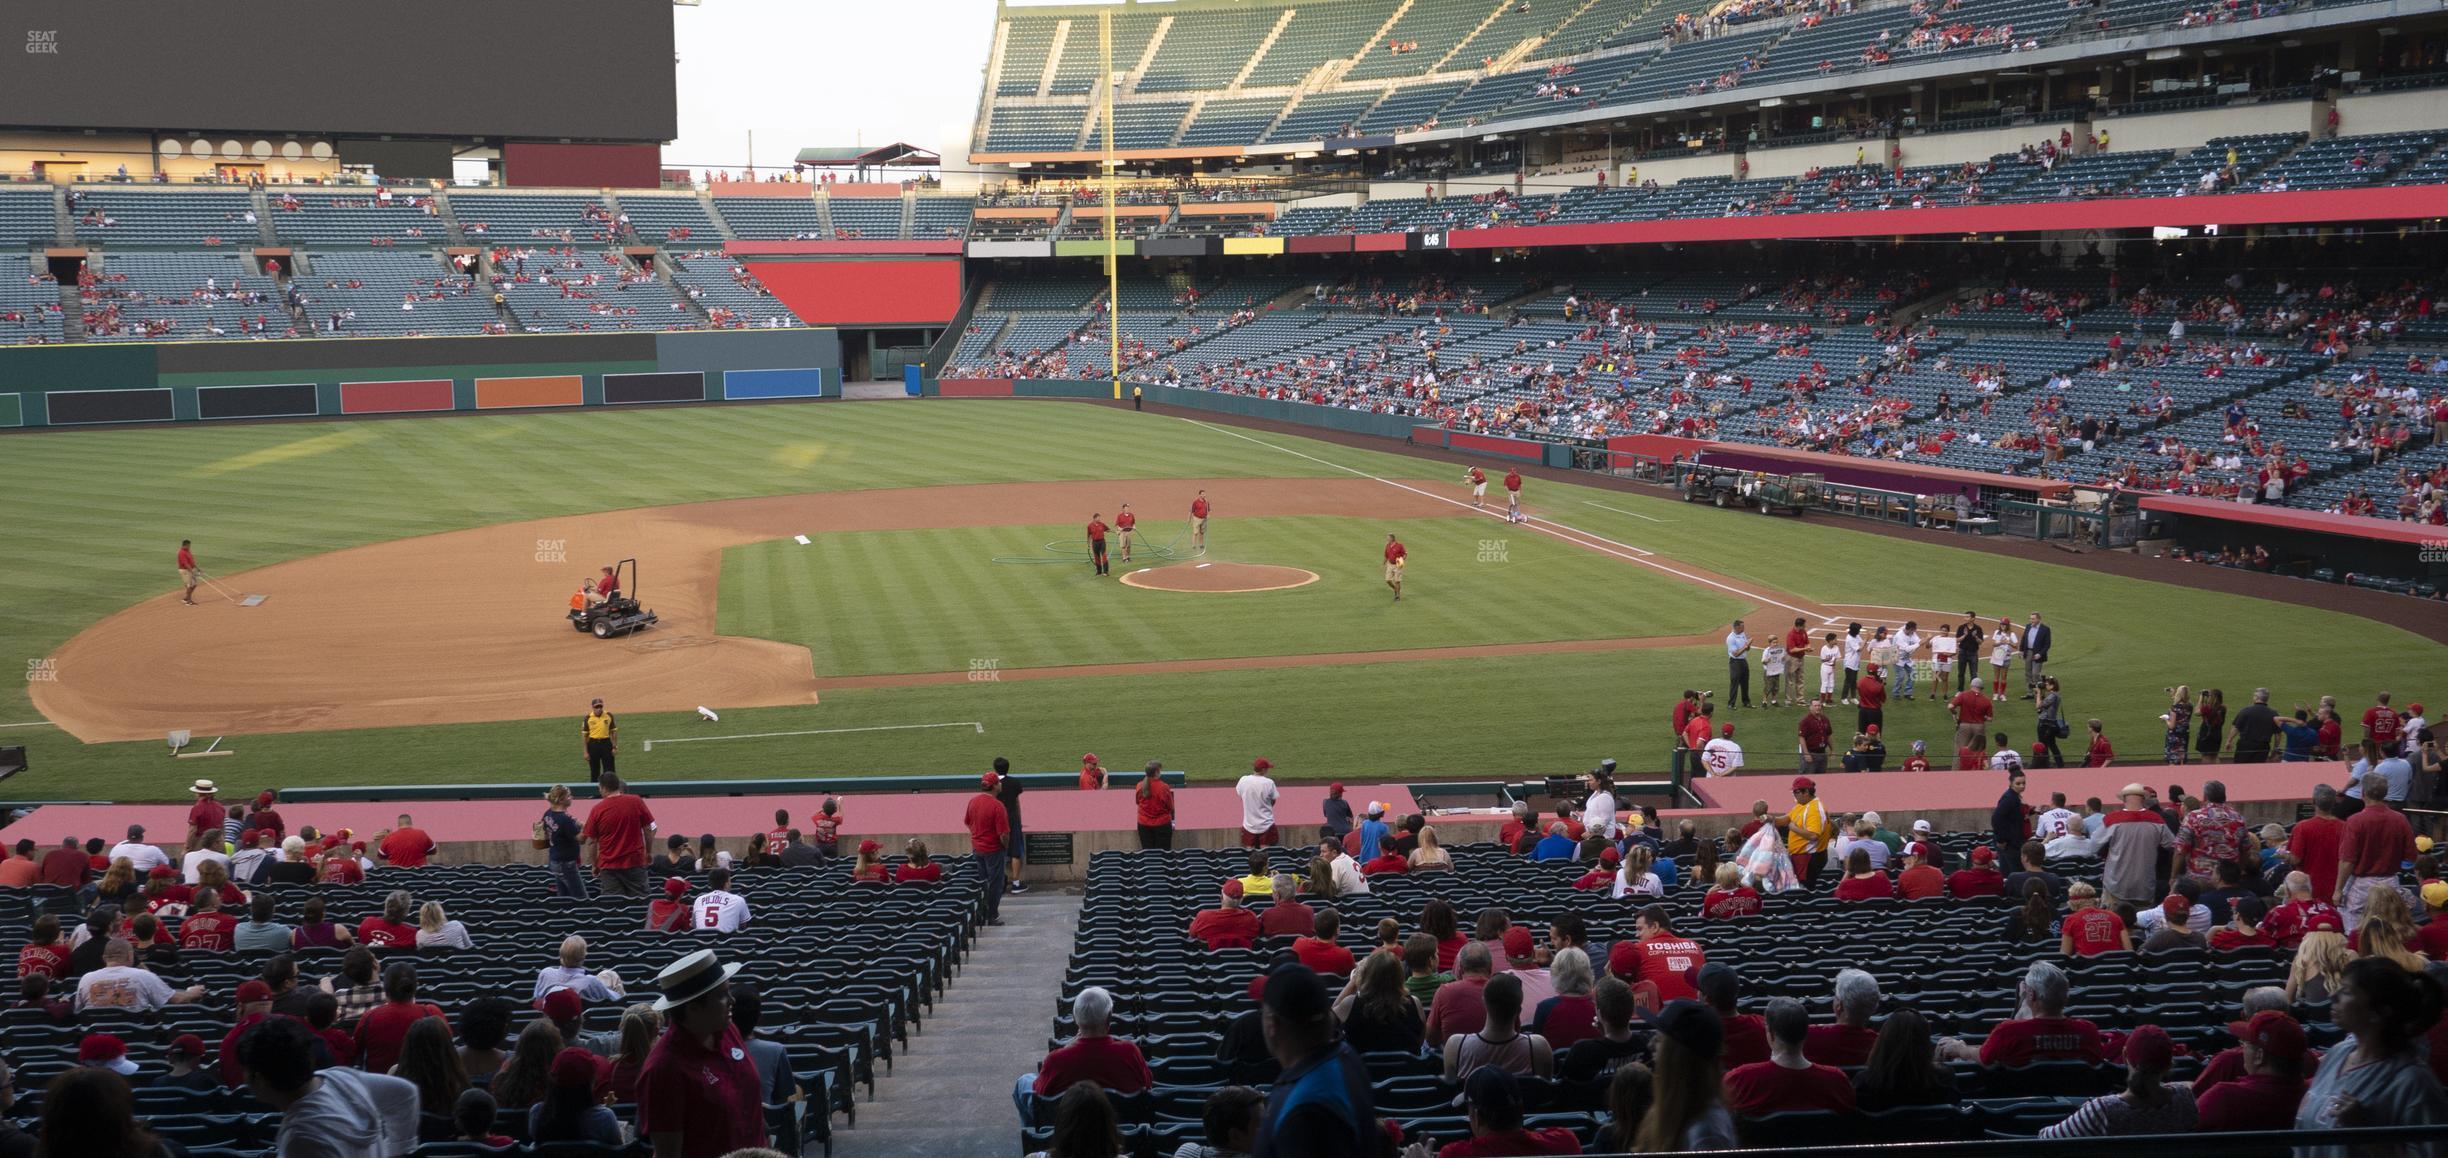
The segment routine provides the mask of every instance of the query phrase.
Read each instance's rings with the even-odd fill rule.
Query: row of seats
[[[416,962],[420,999],[441,1005],[454,1021],[478,998],[502,998],[524,1011],[541,968],[555,964],[563,937],[588,939],[587,968],[616,972],[629,989],[626,999],[581,1014],[586,1032],[614,1029],[623,1004],[651,998],[654,973],[687,951],[709,946],[759,986],[764,1008],[758,1035],[784,1045],[805,1102],[769,1108],[769,1123],[790,1142],[830,1140],[833,1115],[856,1116],[856,1091],[890,1069],[894,1052],[917,1030],[965,956],[982,913],[981,877],[970,859],[947,860],[943,884],[882,887],[851,883],[845,861],[817,868],[748,870],[735,875],[731,888],[750,902],[750,926],[730,936],[645,931],[643,901],[606,897],[575,900],[551,898],[541,866],[448,866],[385,870],[378,881],[347,887],[266,887],[280,920],[294,922],[306,896],[319,896],[335,920],[348,924],[381,912],[389,890],[406,889],[420,902],[436,901],[467,930],[472,950],[383,950],[378,958]],[[42,1112],[43,1086],[76,1062],[77,1044],[86,1033],[110,1033],[127,1041],[140,1088],[159,1075],[167,1046],[181,1033],[218,1043],[230,1028],[235,989],[260,972],[269,954],[185,952],[154,970],[174,987],[203,986],[203,999],[140,1014],[95,1009],[64,1023],[23,1004],[0,1013],[19,1098],[9,1113],[29,1126]],[[269,1151],[279,1116],[238,1090],[207,1094],[139,1088],[138,1107],[156,1131],[175,1141],[236,1154]],[[0,922],[21,929],[46,912],[71,925],[82,918],[73,892],[42,886],[0,896]],[[321,948],[293,953],[302,986],[341,972],[342,953]],[[495,1129],[526,1142],[524,1112],[504,1112]],[[520,1013],[509,1028],[514,1038],[528,1016]]]
[[[111,249],[249,249],[276,241],[322,248],[437,248],[451,244],[454,225],[467,244],[546,243],[567,232],[574,243],[718,244],[727,225],[732,236],[756,241],[825,236],[813,186],[798,186],[800,197],[701,197],[689,194],[634,191],[618,193],[618,214],[599,196],[459,189],[441,195],[398,191],[385,200],[370,186],[277,187],[258,194],[236,189],[100,185],[71,187],[66,224],[74,240]],[[58,244],[62,223],[53,188],[0,188],[0,246],[12,249]],[[904,198],[829,198],[837,228],[856,228],[863,237],[901,239]],[[963,237],[976,199],[967,196],[916,195],[910,238]],[[616,228],[621,213],[630,219],[627,233]]]
[[[2275,950],[2061,959],[2055,939],[2018,939],[2012,929],[2017,910],[2006,898],[1883,903],[1835,901],[1829,873],[1810,890],[1768,895],[1760,917],[1709,920],[1699,912],[1706,885],[1684,871],[1662,899],[1680,936],[1697,942],[1708,962],[1731,965],[1741,977],[1740,1011],[1756,1013],[1769,998],[1794,997],[1825,1021],[1836,970],[1860,967],[1879,980],[1883,1013],[1910,1007],[1930,1021],[1934,1033],[1978,1043],[1992,1025],[2016,1015],[2016,980],[2033,960],[2059,961],[2072,980],[2067,1013],[2115,1029],[2157,1023],[2190,1050],[2172,1077],[2188,1079],[2202,1060],[2233,1042],[2226,1027],[2245,988],[2282,982],[2289,957]],[[1269,1085],[1278,1074],[1271,1059],[1222,1060],[1226,1022],[1251,1010],[1250,979],[1291,956],[1287,938],[1263,938],[1256,948],[1211,950],[1183,935],[1195,913],[1215,906],[1218,884],[1248,872],[1243,849],[1101,852],[1092,858],[1075,944],[1056,1008],[1049,1049],[1077,1035],[1071,1004],[1091,985],[1114,996],[1113,1034],[1134,1040],[1148,1060],[1157,1085],[1113,1100],[1137,1153],[1156,1153],[1194,1139],[1206,1097],[1225,1084]],[[1342,917],[1339,944],[1364,958],[1375,946],[1381,919],[1413,934],[1432,899],[1451,905],[1467,938],[1484,909],[1498,908],[1544,943],[1548,922],[1569,913],[1587,922],[1593,957],[1603,967],[1610,944],[1634,936],[1634,913],[1644,901],[1569,887],[1586,865],[1529,861],[1489,844],[1449,846],[1454,871],[1370,876],[1368,893],[1306,902],[1334,906]],[[2009,1069],[1954,1062],[1959,1103],[1873,1115],[1778,1114],[1741,1123],[1746,1141],[1763,1146],[1960,1140],[2032,1134],[2068,1115],[2084,1099],[2122,1086],[2119,1066],[2047,1061]],[[1444,1081],[1434,1055],[1372,1054],[1365,1055],[1379,1112],[1444,1142],[1468,1136],[1454,1084]],[[1604,1107],[1604,1084],[1532,1079],[1521,1083],[1533,1125],[1563,1125],[1591,1144]],[[2316,1046],[2333,1044],[2343,1036],[2320,1005],[2297,1008]],[[1984,835],[1952,832],[1936,838],[1949,862],[1960,866]],[[2060,859],[2047,866],[2066,878],[2096,882],[2096,862]],[[1304,872],[1308,850],[1274,850],[1267,856],[1273,871]],[[1035,1124],[1023,1121],[1022,1146],[1041,1144],[1051,1100],[1039,1099]]]

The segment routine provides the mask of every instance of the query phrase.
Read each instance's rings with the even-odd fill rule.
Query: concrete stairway
[[[836,1120],[835,1158],[939,1158],[946,1155],[1017,1154],[1019,1123],[1008,1094],[1019,1075],[1033,1070],[1043,1056],[1078,920],[1081,896],[1042,883],[1023,896],[1006,896],[1001,905],[1002,926],[982,928],[968,959],[922,1029],[896,1057],[893,1073],[878,1078],[876,1101],[862,1105],[854,1130]]]

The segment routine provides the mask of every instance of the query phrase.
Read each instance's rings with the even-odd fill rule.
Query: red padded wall
[[[939,325],[948,323],[958,311],[961,295],[961,263],[956,260],[869,260],[753,261],[745,263],[750,271],[802,320],[810,325]]]

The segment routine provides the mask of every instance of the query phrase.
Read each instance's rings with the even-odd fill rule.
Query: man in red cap
[[[1917,900],[1939,895],[1946,889],[1946,876],[1934,863],[1936,853],[1934,848],[1926,842],[1915,841],[1905,844],[1902,853],[1906,867],[1896,877],[1896,895],[1905,900]]]
[[[278,800],[276,790],[267,789],[258,793],[253,810],[248,813],[247,824],[259,830],[271,830],[275,835],[275,844],[286,838],[287,832],[285,821],[274,806]]]
[[[246,1030],[270,1015],[273,995],[269,985],[260,979],[249,979],[238,986],[235,995],[235,1024],[222,1041],[219,1056],[219,1074],[223,1083],[231,1088],[242,1087],[246,1081],[243,1067],[239,1065],[237,1043]]]
[[[1243,847],[1272,847],[1280,843],[1275,824],[1275,805],[1278,798],[1278,785],[1268,774],[1273,766],[1265,757],[1253,760],[1251,772],[1237,781],[1236,792],[1242,803],[1242,833],[1240,842]]]
[[[175,1089],[198,1093],[219,1093],[224,1083],[216,1073],[203,1067],[202,1062],[206,1047],[201,1038],[194,1034],[181,1034],[166,1049],[167,1072],[153,1079],[146,1088],[153,1089]],[[0,1153],[10,1152],[0,1146]]]
[[[1191,939],[1201,941],[1211,950],[1232,947],[1246,948],[1254,946],[1260,930],[1259,920],[1242,905],[1243,889],[1239,879],[1228,879],[1222,883],[1220,907],[1199,912],[1190,923],[1187,934]]]
[[[1106,787],[1108,774],[1094,752],[1083,754],[1079,785],[1082,791],[1097,791]]]
[[[2285,1011],[2268,1010],[2254,1014],[2249,1020],[2229,1023],[2229,1031],[2237,1036],[2244,1076],[2210,1085],[2197,1096],[2198,1130],[2204,1132],[2290,1129],[2307,1084],[2304,1077],[2310,1044],[2299,1022]]]
[[[1971,849],[1969,866],[1950,875],[1947,884],[1949,894],[1957,899],[2004,896],[2004,876],[1996,867],[1997,857],[1996,850],[1988,845],[1980,845]]]
[[[997,794],[1000,778],[995,772],[982,775],[980,791],[969,800],[964,812],[964,823],[970,835],[973,850],[980,863],[984,879],[986,924],[1000,926],[999,905],[1006,888],[1005,865],[1009,854],[1010,818],[1003,801]]]
[[[1351,804],[1345,798],[1345,786],[1339,782],[1329,784],[1328,796],[1322,804],[1322,815],[1324,827],[1339,841],[1353,830],[1355,819]]]
[[[123,1039],[112,1034],[90,1034],[81,1039],[78,1049],[78,1065],[85,1067],[107,1069],[124,1077],[135,1074],[138,1070],[137,1064],[127,1057],[127,1048]]]
[[[1584,890],[1610,889],[1621,862],[1621,852],[1611,845],[1601,851],[1597,865],[1573,882],[1572,888]]]
[[[693,918],[693,906],[686,900],[689,884],[685,878],[671,877],[665,880],[662,897],[650,902],[645,920],[645,930],[655,932],[689,932]]]

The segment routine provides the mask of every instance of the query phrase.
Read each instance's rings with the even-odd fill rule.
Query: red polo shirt
[[[204,831],[208,836],[220,833],[226,819],[226,808],[214,798],[204,797],[197,800],[188,813],[188,824],[190,828]]]
[[[2314,897],[2326,899],[2335,895],[2337,871],[2346,828],[2345,822],[2332,817],[2317,815],[2298,822],[2288,834],[2287,844],[2295,853],[2301,868],[2311,880]]]
[[[39,880],[44,884],[73,888],[81,887],[90,871],[90,858],[80,850],[63,848],[53,850],[45,855],[40,865]]]
[[[1356,960],[1352,952],[1336,943],[1310,936],[1296,938],[1291,947],[1300,962],[1322,976],[1348,976],[1356,966]]]
[[[1807,1030],[1804,1051],[1805,1057],[1818,1065],[1843,1067],[1865,1065],[1878,1036],[1878,1031],[1867,1027],[1831,1024],[1812,1026]]]
[[[1738,1014],[1723,1016],[1724,1041],[1720,1062],[1729,1069],[1768,1060],[1770,1050],[1763,1017],[1757,1014]]]
[[[1824,714],[1806,714],[1798,722],[1797,732],[1806,750],[1813,752],[1824,752],[1828,747],[1833,725]]]
[[[2402,813],[2392,807],[2369,804],[2346,821],[2339,856],[2350,866],[2350,875],[2357,877],[2395,877],[2402,864],[2416,856],[2410,825]]]
[[[1161,827],[1174,821],[1173,790],[1169,784],[1159,778],[1143,782],[1143,790],[1136,793],[1137,824],[1148,827]]]
[[[1269,936],[1308,936],[1314,929],[1314,910],[1290,898],[1278,898],[1259,919],[1262,933]]]
[[[717,1158],[736,1149],[762,1147],[767,1144],[760,1078],[736,1028],[726,1026],[711,1051],[696,1038],[675,1028],[667,1030],[651,1052],[639,1076],[636,1095],[640,1139],[649,1142],[655,1133],[676,1133],[681,1137],[681,1158]]]
[[[397,1061],[406,1033],[415,1022],[429,1016],[448,1020],[440,1008],[432,1004],[386,1001],[363,1014],[358,1023],[355,1036],[362,1068],[370,1073],[387,1073]]]
[[[642,798],[624,793],[600,801],[589,813],[582,827],[581,838],[597,841],[597,867],[599,871],[641,868],[647,863],[645,830],[654,823],[653,815]]]
[[[1956,710],[1958,722],[1964,724],[1986,724],[1993,717],[1994,705],[1990,697],[1981,692],[1968,689],[1951,698],[1950,703]]]
[[[1537,1129],[1519,1128],[1493,1132],[1446,1144],[1437,1151],[1437,1158],[1507,1158],[1511,1156],[1546,1155],[1576,1155],[1582,1152],[1577,1136],[1569,1129],[1562,1127],[1546,1127]]]
[[[1189,925],[1188,936],[1204,941],[1210,950],[1231,946],[1248,947],[1254,945],[1260,927],[1257,918],[1246,908],[1219,908],[1198,912]]]
[[[1105,1036],[1082,1036],[1047,1055],[1039,1066],[1032,1090],[1039,1095],[1057,1095],[1082,1080],[1093,1080],[1110,1093],[1128,1094],[1153,1087],[1153,1075],[1139,1048],[1129,1040]]]
[[[1793,1110],[1851,1111],[1855,1105],[1853,1086],[1841,1070],[1817,1063],[1805,1069],[1792,1069],[1768,1060],[1736,1067],[1723,1076],[1727,1108],[1739,1114],[1754,1115]]]
[[[383,856],[392,866],[405,868],[423,867],[436,848],[430,836],[421,829],[412,826],[396,830],[381,840],[380,849]]]
[[[1002,801],[992,793],[982,791],[970,799],[964,812],[964,822],[970,834],[974,852],[980,855],[1003,852],[1007,846],[1010,830],[1009,812]]]

